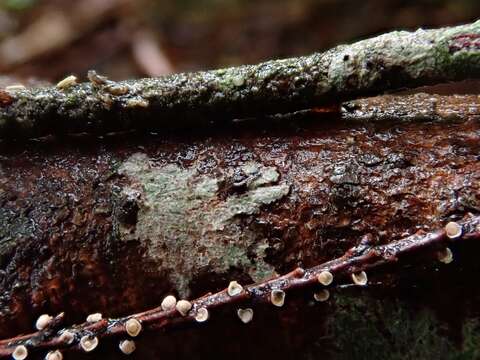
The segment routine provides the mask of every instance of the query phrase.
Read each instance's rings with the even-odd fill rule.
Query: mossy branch
[[[353,280],[356,285],[365,286],[368,282],[366,272],[403,260],[407,255],[420,254],[424,256],[437,254],[438,260],[449,264],[453,259],[448,244],[454,242],[480,240],[480,216],[470,216],[462,224],[453,222],[449,223],[442,229],[429,233],[418,233],[385,245],[372,246],[367,239],[349,250],[341,257],[306,270],[298,268],[284,275],[242,288],[237,282],[231,282],[228,288],[214,294],[210,293],[191,302],[179,301],[175,309],[175,298],[171,307],[165,310],[163,302],[161,307],[119,319],[99,319],[59,330],[59,321],[63,318],[63,314],[58,316],[44,329],[34,333],[0,341],[0,358],[7,357],[17,350],[26,356],[27,352],[41,350],[55,352],[57,349],[83,351],[89,352],[95,348],[101,338],[116,336],[116,337],[137,336],[142,329],[156,330],[186,322],[203,322],[207,320],[210,312],[217,308],[251,302],[270,302],[278,307],[283,306],[286,292],[318,286],[324,290]],[[324,294],[317,293],[316,300],[323,301],[328,299],[328,293]],[[65,332],[70,335],[65,338]]]
[[[125,130],[138,129],[155,131],[178,124],[191,124],[206,120],[225,120],[280,113],[286,113],[378,93],[388,90],[480,77],[480,21],[466,25],[428,30],[418,30],[414,32],[396,31],[348,45],[339,46],[325,52],[303,57],[271,61],[255,65],[249,65],[209,71],[179,74],[158,78],[113,82],[91,72],[87,83],[77,84],[73,81],[65,81],[55,87],[30,89],[15,88],[0,91],[0,138],[23,137],[37,137],[51,134],[84,133],[102,134]]]

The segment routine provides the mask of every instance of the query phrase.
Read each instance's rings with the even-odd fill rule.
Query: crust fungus
[[[198,309],[197,312],[195,316],[195,320],[198,322],[203,322],[207,321],[209,317],[209,313],[207,308],[203,307],[202,307]]]
[[[48,352],[46,356],[45,355],[45,360],[63,360],[63,355],[59,350],[56,350]]]
[[[12,354],[13,359],[16,360],[22,360],[26,359],[28,355],[28,351],[26,347],[23,345],[18,345],[14,350]]]
[[[352,275],[351,276],[354,283],[354,284],[358,285],[363,286],[367,284],[368,280],[367,273],[366,275],[365,271],[362,271],[358,273],[352,273]]]
[[[162,310],[167,311],[169,311],[175,309],[175,308],[177,301],[174,295],[169,295],[165,297],[162,302],[161,305]]]
[[[270,295],[271,303],[274,305],[278,307],[282,307],[284,305],[285,297],[285,293],[283,290],[275,289],[271,291],[271,297]]]
[[[56,87],[59,89],[66,89],[77,84],[77,77],[73,75],[70,75],[57,83]]]
[[[43,314],[39,316],[35,324],[36,329],[40,331],[44,329],[50,324],[53,319],[53,317],[47,314]]]
[[[233,297],[234,296],[238,295],[243,291],[243,287],[236,281],[231,281],[228,286],[227,291],[228,295]]]
[[[245,324],[250,322],[253,318],[253,311],[251,308],[241,309],[241,308],[237,310],[237,314],[240,320]]]
[[[462,226],[456,222],[449,222],[445,227],[445,231],[448,238],[452,239],[456,239],[460,237],[462,234]]]
[[[177,302],[176,307],[177,311],[183,316],[186,316],[192,307],[192,305],[189,301],[185,300],[181,300]]]
[[[82,349],[86,352],[90,352],[94,350],[98,345],[99,341],[97,337],[89,335],[84,335],[80,340],[80,345]]]
[[[142,329],[142,325],[141,324],[138,320],[134,318],[131,318],[127,320],[125,324],[126,333],[132,337],[134,337],[138,336]]]
[[[328,289],[322,289],[314,293],[314,299],[318,302],[324,302],[328,300],[330,296],[330,293]]]
[[[326,286],[330,285],[333,281],[333,276],[331,272],[327,271],[322,271],[317,277],[318,282],[323,285]]]
[[[94,313],[87,316],[86,321],[89,323],[94,323],[99,321],[102,320],[102,314],[100,313]]]
[[[134,341],[132,340],[123,340],[119,342],[119,348],[123,354],[129,355],[133,353],[136,349],[136,346]]]
[[[446,264],[448,264],[452,262],[453,260],[453,255],[451,250],[448,247],[444,249],[439,251],[438,250],[437,256],[438,260],[443,263]]]

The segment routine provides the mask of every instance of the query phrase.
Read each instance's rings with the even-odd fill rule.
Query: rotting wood
[[[214,291],[225,287],[233,277],[243,284],[253,283],[300,266],[307,268],[336,257],[366,237],[376,244],[385,244],[422,230],[433,230],[440,224],[459,219],[469,212],[478,213],[480,187],[479,147],[478,96],[444,97],[421,94],[356,101],[343,110],[344,120],[336,112],[299,114],[295,121],[269,119],[268,132],[243,122],[216,132],[160,136],[104,138],[101,142],[89,137],[63,142],[34,142],[4,147],[1,160],[0,255],[0,333],[5,337],[28,330],[40,314],[65,312],[65,323],[78,323],[90,313],[101,312],[106,317],[113,318],[158,305],[164,296],[172,293],[179,298],[195,298],[208,289]],[[375,121],[377,115],[392,114],[392,102],[396,112],[411,120],[399,125],[396,120]],[[362,121],[354,121],[355,114],[362,117]],[[320,122],[327,115],[332,121]],[[426,112],[432,117],[416,116]]]
[[[418,233],[386,245],[372,246],[367,243],[362,243],[358,246],[350,249],[341,257],[316,266],[309,269],[297,268],[287,274],[270,279],[258,284],[246,285],[239,294],[231,295],[226,288],[216,294],[208,294],[191,302],[180,300],[188,304],[187,310],[183,311],[179,308],[170,310],[164,310],[160,307],[144,312],[118,319],[100,319],[94,323],[88,322],[76,326],[63,328],[57,331],[51,328],[31,334],[0,341],[0,358],[10,356],[18,346],[33,350],[54,351],[59,349],[68,349],[80,351],[90,351],[81,346],[80,339],[91,338],[97,346],[100,339],[113,336],[127,335],[129,321],[134,321],[138,327],[138,332],[129,336],[136,337],[141,330],[150,329],[158,330],[173,324],[198,321],[196,317],[200,309],[213,311],[219,307],[242,303],[249,301],[270,301],[277,306],[283,306],[286,292],[296,289],[313,287],[319,282],[318,277],[322,272],[328,271],[334,275],[336,285],[346,282],[345,278],[349,275],[353,276],[355,284],[363,286],[367,284],[365,271],[375,271],[380,267],[390,263],[395,263],[409,255],[417,253],[430,253],[444,249],[451,242],[480,241],[480,217],[471,216],[462,224],[458,224],[462,229],[461,235],[453,239],[448,237],[444,228],[430,233]],[[74,341],[67,343],[63,340],[62,334],[66,331],[74,335]],[[365,281],[355,281],[355,275],[358,271],[363,274]],[[272,296],[276,292],[281,293],[281,300],[277,303]]]

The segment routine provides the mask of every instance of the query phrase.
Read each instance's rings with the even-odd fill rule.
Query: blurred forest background
[[[325,49],[341,43],[349,42],[394,29],[414,29],[421,26],[434,27],[472,21],[480,16],[480,0],[296,0],[292,1],[274,0],[61,0],[0,0],[0,74],[4,75],[0,80],[0,85],[5,86],[14,82],[33,83],[41,81],[57,81],[69,74],[74,74],[83,79],[87,70],[94,69],[116,80],[138,77],[163,75],[168,73],[221,67],[246,63],[254,63],[268,59],[307,54]]]

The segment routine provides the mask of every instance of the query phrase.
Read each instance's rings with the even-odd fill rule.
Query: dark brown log
[[[480,206],[479,123],[478,96],[450,97],[417,95],[408,97],[365,100],[348,104],[342,112],[299,114],[294,123],[285,118],[267,121],[268,133],[247,123],[203,133],[140,137],[131,134],[100,139],[72,138],[66,141],[35,142],[4,148],[1,161],[0,254],[0,336],[7,337],[30,331],[37,316],[45,312],[55,314],[65,310],[65,323],[79,323],[89,313],[98,311],[109,317],[117,317],[156,306],[168,292],[191,298],[224,288],[233,277],[243,283],[256,282],[278,273],[285,273],[298,266],[307,267],[338,257],[366,236],[373,245],[387,243],[424,230],[434,230],[449,220],[462,219],[467,212],[477,213]],[[388,121],[399,115],[408,120],[400,124]]]

